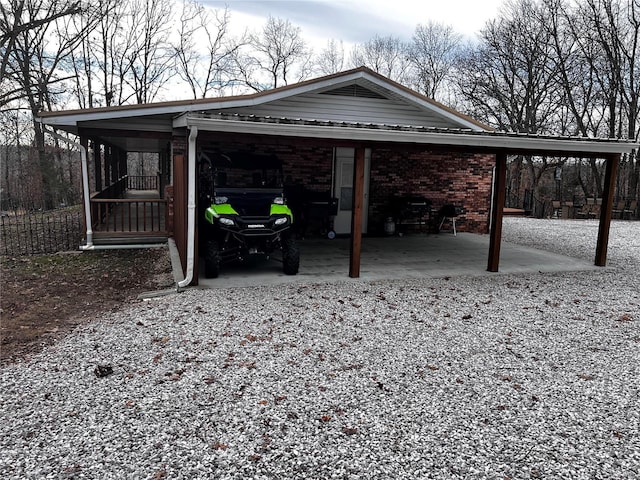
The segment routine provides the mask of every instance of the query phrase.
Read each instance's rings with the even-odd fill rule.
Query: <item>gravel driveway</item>
[[[512,275],[379,282],[347,281],[330,284],[190,291],[136,304],[119,313],[107,314],[28,362],[0,369],[0,478],[263,479],[640,479],[640,222],[613,222],[609,249],[610,269],[579,273]],[[503,239],[588,259],[594,258],[597,222],[506,218]]]

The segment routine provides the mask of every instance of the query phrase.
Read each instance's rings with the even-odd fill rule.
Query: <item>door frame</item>
[[[333,158],[331,187],[332,196],[338,198],[338,214],[340,214],[340,195],[338,182],[340,173],[340,163],[344,161],[351,161],[355,170],[355,154],[357,150],[353,147],[333,147]],[[365,148],[364,185],[362,209],[362,233],[366,234],[368,230],[369,195],[370,185],[371,155],[371,148]],[[351,235],[351,221],[354,210],[342,210],[344,216],[341,220],[342,223],[346,223],[346,228],[336,228],[336,224],[334,221],[334,229],[337,235]],[[352,177],[352,182],[355,182],[355,171]],[[352,184],[353,191],[355,192],[355,185]]]

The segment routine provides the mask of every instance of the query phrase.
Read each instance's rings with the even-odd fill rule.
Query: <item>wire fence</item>
[[[0,219],[0,255],[11,256],[19,256],[45,254],[67,251],[77,250],[83,238],[83,226],[82,215],[80,207],[70,207],[68,208],[39,213],[31,213],[23,214],[17,213],[3,214]]]

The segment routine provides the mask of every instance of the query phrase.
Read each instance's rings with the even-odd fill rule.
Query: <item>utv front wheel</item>
[[[207,241],[205,249],[205,278],[217,278],[219,274],[220,264],[220,254],[217,241]]]
[[[299,268],[299,261],[300,255],[297,243],[293,236],[282,238],[282,250],[283,270],[286,275],[297,275]]]

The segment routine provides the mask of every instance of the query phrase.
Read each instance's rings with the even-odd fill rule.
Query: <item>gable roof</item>
[[[280,116],[310,120],[344,121],[425,126],[444,128],[463,128],[478,131],[491,131],[491,128],[393,81],[365,67],[354,69],[298,83],[256,93],[236,96],[163,102],[76,110],[41,112],[39,117],[42,122],[72,133],[78,133],[78,128],[83,126],[102,128],[133,129],[145,131],[171,131],[173,118],[186,113],[227,113],[247,115]]]
[[[597,157],[613,153],[626,153],[638,148],[638,143],[626,140],[565,137],[545,137],[527,134],[496,132],[491,128],[368,69],[362,67],[262,92],[238,96],[166,102],[41,113],[38,121],[75,134],[85,128],[85,134],[98,136],[108,143],[120,146],[127,151],[159,152],[165,147],[175,128],[194,127],[211,131],[348,140],[434,145],[494,152],[498,150],[514,154],[556,154]]]

